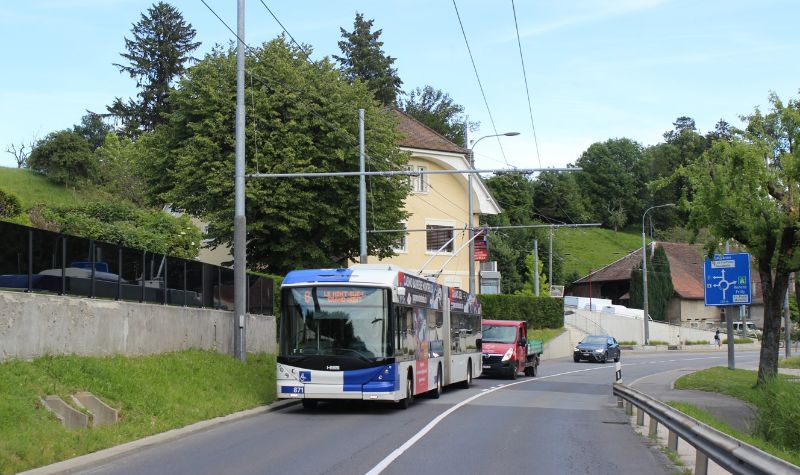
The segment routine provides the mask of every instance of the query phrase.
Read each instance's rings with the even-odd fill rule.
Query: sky
[[[590,144],[624,136],[647,146],[660,142],[678,116],[693,117],[701,134],[710,131],[721,118],[739,127],[740,116],[768,108],[768,94],[774,90],[782,99],[797,98],[800,90],[800,36],[795,25],[800,9],[798,0],[516,0],[514,4],[519,32],[518,44],[511,0],[305,0],[263,0],[297,41],[313,47],[315,59],[339,54],[340,26],[352,31],[356,11],[375,21],[374,28],[383,30],[384,51],[393,58],[405,92],[428,85],[447,92],[480,127],[472,140],[496,133],[519,132],[520,136],[484,139],[475,145],[476,168],[519,168],[564,167],[575,162]],[[116,97],[129,98],[137,93],[134,81],[112,64],[123,62],[124,39],[152,2],[125,0],[29,0],[1,2],[0,12],[0,166],[17,166],[12,156],[4,151],[12,144],[27,143],[78,123],[87,110],[101,113]],[[200,0],[175,0],[171,2],[197,31],[196,39],[203,44],[194,55],[200,59],[216,44],[227,44],[234,37]],[[247,0],[245,42],[254,46],[278,36],[282,29],[259,0]],[[205,0],[232,29],[236,24],[236,0]],[[476,76],[454,6],[458,9],[483,92]],[[525,64],[531,109],[528,100],[521,61]]]

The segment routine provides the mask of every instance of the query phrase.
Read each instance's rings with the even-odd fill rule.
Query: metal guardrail
[[[669,430],[668,447],[673,450],[677,450],[678,438],[686,441],[696,449],[695,475],[706,475],[708,466],[708,459],[712,460],[723,468],[734,474],[800,474],[800,468],[708,426],[643,393],[616,382],[613,387],[613,394],[626,402],[626,413],[632,416],[632,408],[637,407],[637,425],[644,425],[644,413],[648,414],[650,418],[649,435],[654,436],[657,430],[657,424],[662,424]]]

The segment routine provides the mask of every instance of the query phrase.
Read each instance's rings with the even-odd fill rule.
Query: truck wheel
[[[398,402],[398,407],[404,410],[409,408],[413,401],[412,379],[407,377],[406,382],[406,397]]]
[[[513,380],[517,379],[518,375],[518,366],[517,362],[512,362],[511,366],[512,366],[511,372],[509,376],[511,377],[509,378]]]
[[[531,367],[526,367],[524,370],[524,375],[527,376],[533,376],[532,371],[533,373],[533,368]]]

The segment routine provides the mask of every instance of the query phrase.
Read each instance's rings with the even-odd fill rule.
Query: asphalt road
[[[590,474],[676,473],[664,456],[633,431],[611,393],[615,364],[575,363],[570,359],[544,362],[536,378],[521,377],[515,381],[479,377],[469,389],[449,389],[437,400],[421,397],[405,412],[388,405],[360,403],[322,404],[310,412],[297,405],[220,426],[106,462],[82,473],[122,474],[318,474],[450,474],[497,473]],[[659,372],[682,368],[701,368],[728,364],[725,352],[699,353],[623,353],[623,379],[627,382]],[[737,367],[757,363],[757,352],[738,355]]]

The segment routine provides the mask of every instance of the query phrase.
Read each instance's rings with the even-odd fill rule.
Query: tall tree
[[[364,81],[380,103],[386,106],[392,106],[396,104],[402,82],[393,66],[395,59],[385,53],[382,48],[384,43],[379,40],[382,30],[371,31],[374,20],[365,20],[362,14],[356,13],[352,32],[340,27],[340,32],[343,39],[337,43],[343,56],[333,55],[348,79],[351,83],[358,79]]]
[[[758,374],[759,386],[776,375],[783,300],[789,281],[790,273],[800,270],[800,216],[797,211],[800,207],[800,152],[797,146],[800,135],[800,101],[792,100],[785,104],[773,93],[770,97],[771,109],[764,115],[757,108],[752,115],[746,116],[747,126],[742,136],[730,142],[717,140],[705,154],[684,170],[691,182],[693,198],[690,204],[691,223],[695,229],[707,226],[713,237],[707,245],[709,252],[715,251],[721,240],[731,239],[745,246],[755,259],[761,281],[764,304],[764,324]]]
[[[358,169],[358,132],[355,110],[366,109],[366,141],[370,146],[371,170],[402,170],[407,163],[407,155],[399,150],[395,116],[377,106],[369,90],[361,83],[350,85],[327,59],[308,63],[308,53],[295,49],[279,38],[252,50],[245,66],[259,82],[249,89],[246,138],[247,172],[300,172],[350,171]],[[170,97],[175,109],[168,123],[136,142],[144,142],[146,167],[150,182],[162,199],[210,222],[209,232],[215,244],[232,244],[233,218],[234,131],[236,52],[217,48],[192,68]],[[252,268],[282,273],[297,267],[344,265],[359,255],[358,181],[350,177],[333,178],[251,179],[247,182],[248,263]],[[407,177],[368,177],[368,226],[375,229],[399,229],[406,215],[402,204],[409,190]],[[368,253],[388,258],[398,236],[387,233],[369,235]]]
[[[674,294],[674,288],[672,283],[670,265],[663,246],[657,246],[652,256],[647,252],[648,267],[647,271],[648,287],[648,312],[654,320],[665,321],[668,304]],[[631,273],[630,284],[630,303],[633,308],[643,308],[642,267],[640,263]]]
[[[647,198],[645,187],[646,179],[641,145],[627,138],[621,138],[593,144],[578,159],[576,165],[583,169],[576,174],[576,181],[591,204],[593,218],[611,227],[612,220],[618,223],[619,219],[612,214],[616,211],[624,210],[626,222],[636,222],[641,216],[643,205]]]
[[[464,107],[458,104],[446,93],[427,84],[423,89],[417,88],[409,93],[407,99],[400,101],[400,108],[406,113],[421,122],[459,146],[464,145],[464,130],[468,120],[464,114]],[[469,123],[470,130],[476,130],[478,123]]]
[[[93,151],[102,146],[106,139],[106,135],[114,129],[105,122],[100,114],[87,111],[87,113],[83,116],[79,125],[73,126],[73,130],[85,138]]]
[[[547,218],[566,223],[578,223],[585,222],[591,217],[587,209],[586,200],[577,184],[574,173],[542,172],[533,183],[533,210]]]
[[[201,43],[193,41],[196,33],[190,24],[184,21],[182,14],[174,7],[164,2],[159,2],[150,7],[132,27],[132,39],[125,38],[126,52],[120,55],[128,61],[127,65],[114,63],[121,72],[127,73],[136,80],[137,86],[140,90],[136,99],[130,99],[126,102],[119,97],[107,108],[110,114],[118,118],[122,123],[125,132],[129,137],[134,138],[144,131],[154,130],[155,126],[165,121],[165,115],[171,111],[167,98],[175,80],[183,75],[189,62],[193,60],[191,54]]]

